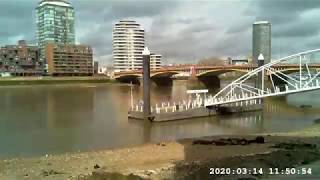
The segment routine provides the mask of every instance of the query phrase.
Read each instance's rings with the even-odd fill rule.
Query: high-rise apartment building
[[[271,24],[267,21],[258,21],[253,24],[252,48],[253,62],[256,63],[257,63],[259,55],[262,54],[264,57],[264,63],[266,64],[270,62],[271,60]]]
[[[113,31],[113,51],[114,67],[115,71],[120,71],[133,70],[142,69],[142,52],[145,46],[145,33],[143,29],[135,21],[129,20],[122,20],[115,24]]]
[[[54,76],[93,76],[93,52],[91,46],[81,45],[61,44],[47,43],[45,50],[45,58],[47,59],[48,67],[48,74]]]
[[[36,8],[36,14],[37,34],[38,44],[40,52],[40,60],[43,64],[46,64],[45,56],[44,52],[46,44],[50,43],[63,44],[75,44],[75,27],[74,29],[75,20],[74,9],[71,4],[64,0],[41,0]]]
[[[153,69],[157,69],[161,68],[161,64],[162,56],[158,54],[155,54],[151,53],[150,56],[150,68]]]

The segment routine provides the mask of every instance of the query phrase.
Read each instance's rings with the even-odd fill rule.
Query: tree
[[[225,64],[225,60],[222,59],[217,57],[211,57],[209,58],[205,58],[198,61],[198,64],[201,65],[207,65],[220,66]]]

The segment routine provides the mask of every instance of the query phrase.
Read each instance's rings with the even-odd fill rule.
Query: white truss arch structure
[[[320,71],[316,70],[310,70],[309,65],[311,64],[312,58],[315,53],[320,53],[320,49],[316,49],[299,53],[282,58],[271,62],[255,69],[237,79],[225,87],[213,96],[209,96],[205,101],[204,106],[214,106],[233,103],[252,100],[266,98],[264,97],[278,96],[320,89],[320,84],[317,77],[320,77]],[[289,75],[282,72],[281,65],[292,65],[298,68],[296,75]],[[285,82],[285,86],[281,88],[274,83],[275,77]],[[257,80],[260,75],[261,82]],[[277,64],[277,69],[273,68]]]

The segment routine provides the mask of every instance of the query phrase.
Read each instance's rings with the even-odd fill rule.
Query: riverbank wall
[[[0,78],[0,86],[20,85],[43,85],[62,84],[67,84],[86,83],[116,83],[116,81],[107,77],[94,76],[92,77],[24,77],[4,78]]]

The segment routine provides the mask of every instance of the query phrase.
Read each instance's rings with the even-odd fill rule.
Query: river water
[[[264,110],[252,113],[246,113],[223,117],[212,117],[160,123],[155,123],[147,127],[140,121],[127,119],[127,113],[130,103],[130,86],[123,84],[80,84],[76,85],[22,86],[0,87],[0,158],[34,156],[49,154],[107,149],[129,146],[151,142],[157,142],[185,138],[227,134],[237,134],[281,132],[296,130],[312,125],[315,119],[320,118],[320,102],[314,97],[319,97],[320,91],[315,91],[302,94],[296,94],[285,97],[271,98],[265,100]],[[186,90],[192,89],[198,85],[185,81],[174,81],[173,87],[152,87],[152,103],[174,100],[178,101],[187,97]],[[134,101],[141,99],[142,88],[135,85],[133,89]],[[312,108],[300,108],[301,105],[312,105]]]

